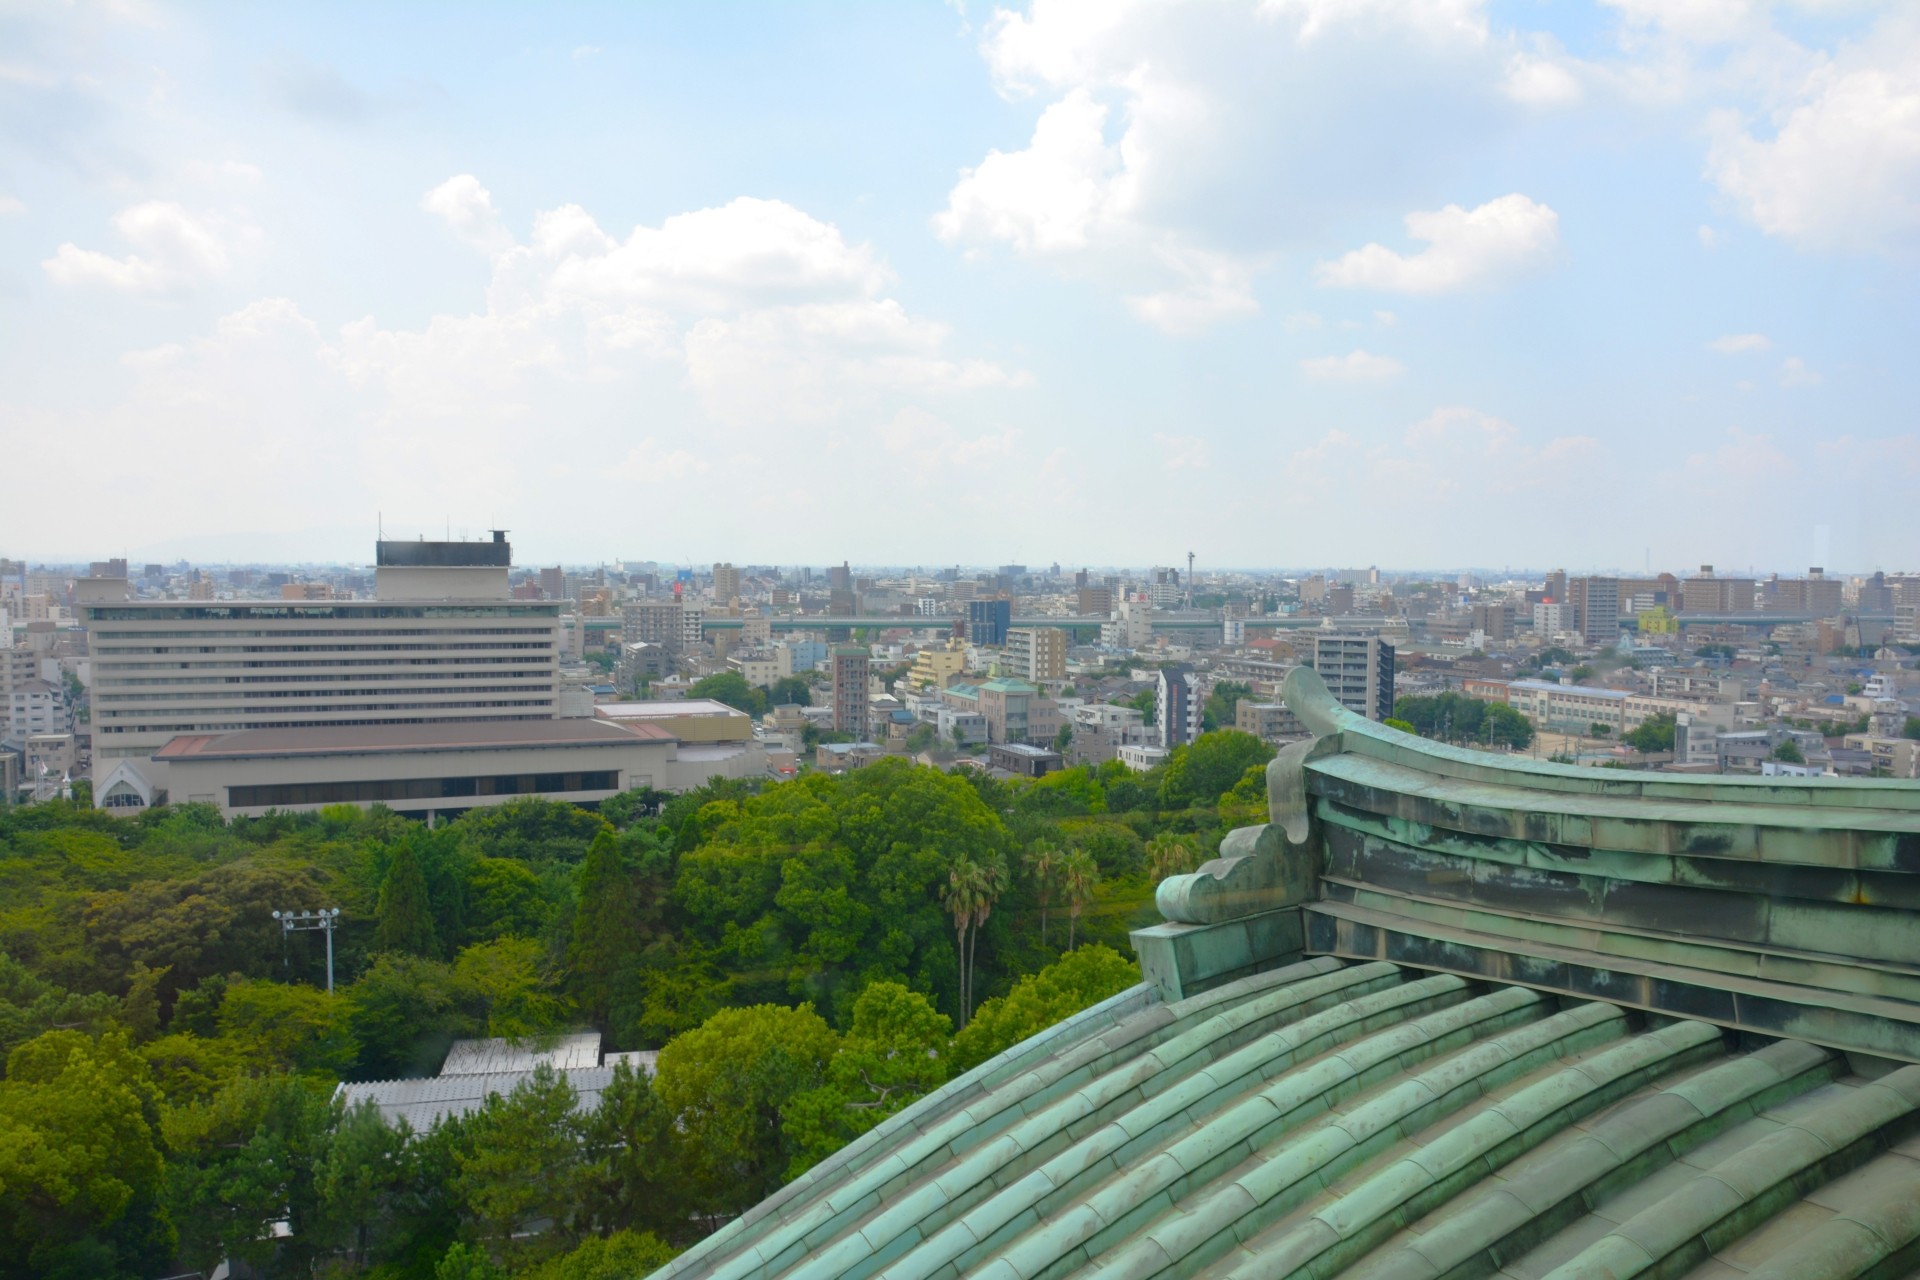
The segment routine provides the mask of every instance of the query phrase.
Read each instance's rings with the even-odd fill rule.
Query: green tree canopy
[[[380,889],[374,941],[377,950],[427,957],[438,955],[439,946],[425,879],[411,844],[403,843],[394,850]]]
[[[767,711],[769,702],[767,692],[750,685],[738,671],[724,671],[701,679],[687,689],[688,698],[712,699],[758,718]]]
[[[1649,717],[1622,735],[1622,742],[1644,753],[1669,752],[1675,748],[1677,720],[1674,713],[1664,712]]]
[[[583,1119],[577,1111],[578,1096],[568,1080],[543,1063],[506,1096],[492,1095],[483,1108],[469,1116],[455,1156],[454,1186],[483,1238],[497,1256],[527,1260],[559,1252],[578,1239],[574,1211],[583,1175]],[[542,1218],[554,1223],[548,1232],[529,1238],[515,1238],[526,1228]]]
[[[869,984],[853,1005],[853,1024],[829,1061],[823,1086],[795,1097],[784,1115],[783,1130],[793,1154],[787,1175],[792,1178],[948,1079],[952,1022],[920,994],[896,982],[882,981]]]
[[[953,1041],[953,1071],[965,1071],[1069,1016],[1140,982],[1139,966],[1103,944],[1091,944],[1070,952],[1050,966],[1020,979],[1006,996],[993,998],[983,1003],[970,1023]]]
[[[1175,748],[1168,761],[1161,789],[1161,803],[1164,808],[1178,809],[1196,805],[1213,805],[1240,780],[1248,768],[1264,765],[1273,759],[1276,749],[1259,738],[1235,729],[1223,729],[1200,735],[1192,744]]]
[[[785,1130],[786,1111],[793,1098],[819,1086],[840,1039],[809,1004],[796,1009],[771,1004],[724,1010],[667,1044],[658,1059],[657,1089],[678,1118],[687,1145],[689,1182],[704,1206],[723,1211],[740,1211],[778,1188],[796,1152]]]
[[[811,684],[802,676],[789,676],[777,679],[768,689],[767,699],[770,706],[793,705],[805,707],[811,705]]]
[[[572,992],[584,1015],[608,1030],[612,1010],[622,984],[636,967],[643,947],[641,885],[614,830],[603,826],[577,871],[578,902],[566,958]]]
[[[113,1031],[97,1039],[74,1030],[54,1030],[21,1044],[8,1056],[6,1079],[0,1082],[0,1256],[31,1268],[25,1274],[71,1274],[144,1275],[151,1259],[126,1256],[110,1244],[116,1228],[132,1217],[151,1217],[164,1169],[155,1127],[157,1095],[146,1063],[132,1052],[124,1035]]]
[[[1252,686],[1248,683],[1223,680],[1216,682],[1203,705],[1203,726],[1208,731],[1233,728],[1236,724],[1237,706],[1240,701],[1251,697],[1253,693]]]

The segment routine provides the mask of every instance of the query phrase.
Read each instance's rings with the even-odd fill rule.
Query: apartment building
[[[17,682],[2,696],[4,704],[0,706],[0,737],[8,744],[17,748],[32,736],[70,734],[73,727],[72,713],[63,688],[45,680],[30,679]]]
[[[1612,646],[1619,641],[1620,598],[1619,581],[1613,578],[1582,577],[1572,579],[1567,583],[1568,601],[1574,613],[1572,629],[1577,630],[1586,643],[1597,646]]]
[[[715,603],[723,605],[730,603],[740,595],[741,578],[739,570],[730,563],[717,563],[712,566],[712,595]]]
[[[1391,718],[1394,695],[1395,648],[1379,637],[1345,633],[1314,632],[1311,637],[1310,662],[1336,700],[1349,709],[1376,721]]]
[[[1155,725],[1159,731],[1160,745],[1170,751],[1176,747],[1191,744],[1203,730],[1202,713],[1204,698],[1199,686],[1199,677],[1191,668],[1181,664],[1163,667],[1158,673],[1155,694]]]
[[[1843,586],[1841,580],[1827,578],[1822,567],[1812,567],[1804,579],[1771,579],[1763,586],[1768,610],[1784,613],[1798,613],[1823,616],[1838,614],[1843,608],[1842,594]]]
[[[1049,746],[1060,731],[1062,721],[1058,706],[1033,685],[1022,680],[1000,678],[987,681],[977,687],[977,709],[986,718],[989,744],[1022,743]]]
[[[489,542],[379,542],[374,598],[368,600],[211,602],[131,599],[126,579],[84,579],[79,586],[92,655],[92,725],[97,776],[129,763],[150,795],[166,790],[166,764],[153,758],[175,735],[335,726],[553,719],[556,714],[560,603],[512,600],[507,589],[511,550],[502,531]]]
[[[1511,604],[1505,601],[1475,602],[1470,608],[1470,629],[1484,635],[1488,642],[1505,642],[1513,637],[1513,613]]]
[[[1122,599],[1115,605],[1113,619],[1101,626],[1101,644],[1114,648],[1133,650],[1144,648],[1151,644],[1153,636],[1153,604],[1143,596],[1134,595]]]
[[[858,741],[869,737],[869,698],[870,654],[863,646],[840,646],[834,648],[831,655],[832,697],[832,725],[833,731],[852,734]]]
[[[1008,668],[1018,677],[1033,682],[1064,679],[1066,674],[1067,634],[1059,628],[1013,628],[1006,633],[1005,650]]]
[[[642,600],[628,601],[622,608],[622,639],[625,644],[648,644],[660,646],[676,655],[682,651],[684,638],[682,608],[679,600]]]
[[[1755,607],[1756,583],[1752,578],[1716,578],[1712,565],[1702,565],[1699,574],[1681,583],[1681,602],[1685,613],[1752,613]]]
[[[930,688],[938,690],[946,687],[964,671],[966,660],[966,645],[955,642],[942,646],[925,646],[918,650],[906,678],[908,689],[915,691]]]
[[[1249,698],[1243,698],[1235,706],[1235,728],[1271,743],[1281,743],[1307,736],[1308,731],[1284,702],[1256,702]]]

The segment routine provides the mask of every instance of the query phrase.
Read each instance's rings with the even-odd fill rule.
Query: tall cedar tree
[[[399,952],[429,958],[438,957],[438,945],[426,882],[415,854],[408,844],[402,842],[396,848],[380,891],[374,942],[376,951]]]
[[[607,1032],[613,997],[626,973],[638,962],[642,942],[642,904],[638,879],[623,854],[613,830],[609,826],[596,835],[578,871],[578,902],[567,958],[577,1003],[590,1020]]]

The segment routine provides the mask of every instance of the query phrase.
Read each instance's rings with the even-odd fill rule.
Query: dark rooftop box
[[[506,539],[506,530],[494,530],[490,541],[416,541],[382,540],[377,543],[377,566],[382,567],[511,567],[511,545]]]

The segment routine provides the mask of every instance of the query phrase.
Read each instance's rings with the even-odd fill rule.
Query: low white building
[[[181,735],[156,754],[169,766],[170,801],[213,803],[227,816],[256,816],[272,810],[310,810],[333,804],[382,805],[429,820],[529,796],[588,806],[631,788],[686,791],[717,777],[759,777],[766,772],[766,750],[754,739],[683,741],[659,723],[567,719],[546,721],[415,725],[373,725]],[[102,805],[118,812],[134,812],[159,798],[110,773]]]
[[[1117,747],[1116,758],[1130,769],[1139,772],[1145,772],[1165,762],[1170,753],[1166,748],[1149,744],[1130,744]]]

